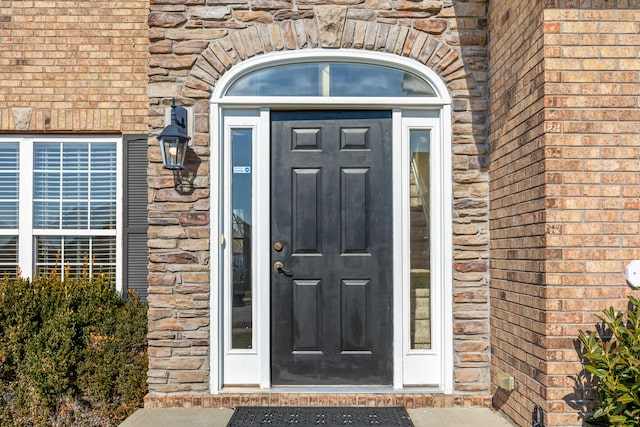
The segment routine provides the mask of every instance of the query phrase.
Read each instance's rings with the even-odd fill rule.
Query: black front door
[[[393,378],[392,345],[393,336],[392,283],[391,113],[387,111],[310,111],[306,112],[273,112],[271,136],[271,229],[272,247],[271,306],[271,351],[272,385],[391,384]]]

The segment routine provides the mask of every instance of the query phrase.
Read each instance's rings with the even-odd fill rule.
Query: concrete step
[[[153,408],[149,409],[140,409],[123,422],[119,427],[225,427],[234,412],[230,409],[206,409],[184,408]],[[407,409],[415,427],[513,427],[510,423],[498,413],[488,408],[426,408],[422,409]]]

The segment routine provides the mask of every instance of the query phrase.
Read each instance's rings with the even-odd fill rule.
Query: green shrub
[[[582,331],[579,332],[579,339],[584,347],[583,364],[587,372],[591,374],[594,383],[594,387],[599,399],[599,404],[594,409],[594,414],[587,420],[593,425],[602,425],[624,427],[640,427],[640,316],[638,312],[640,300],[629,296],[629,307],[625,313],[615,311],[612,307],[603,311],[604,317],[600,317],[604,327],[604,337],[598,336],[595,331],[588,334]]]
[[[33,280],[6,277],[0,281],[0,426],[75,425],[117,425],[137,408],[141,406],[146,390],[147,359],[146,354],[146,305],[133,296],[125,300],[114,289],[107,277],[101,276],[62,280],[55,275],[38,277]]]

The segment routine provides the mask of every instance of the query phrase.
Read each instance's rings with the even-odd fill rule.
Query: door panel
[[[342,310],[341,314],[342,320],[342,342],[341,349],[343,352],[354,351],[372,351],[366,339],[369,334],[367,328],[370,321],[367,316],[367,301],[369,297],[370,281],[366,280],[344,280],[342,284]]]
[[[319,211],[321,207],[320,189],[321,169],[314,168],[312,169],[292,169],[292,200],[291,200],[293,228],[292,241],[293,245],[292,250],[294,254],[311,253],[321,253],[320,245],[321,225]]]
[[[319,351],[320,347],[321,325],[320,280],[293,280],[293,299],[292,303],[293,313],[293,336],[292,351]]]
[[[282,250],[272,249],[272,263],[282,262],[285,268],[271,271],[271,351],[272,385],[301,384],[309,385],[336,384],[392,384],[393,327],[391,179],[391,113],[378,111],[324,112],[272,112],[271,195],[271,242],[282,242]]]
[[[341,172],[342,219],[341,224],[342,248],[342,253],[368,253],[370,230],[370,222],[368,204],[370,199],[369,188],[369,169],[343,169]]]

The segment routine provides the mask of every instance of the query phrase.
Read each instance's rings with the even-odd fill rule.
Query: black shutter
[[[142,301],[146,301],[148,284],[147,277],[148,254],[147,239],[147,201],[148,197],[147,174],[147,143],[148,139],[146,135],[123,135],[125,161],[124,170],[124,267],[124,291],[132,290],[139,294]]]

